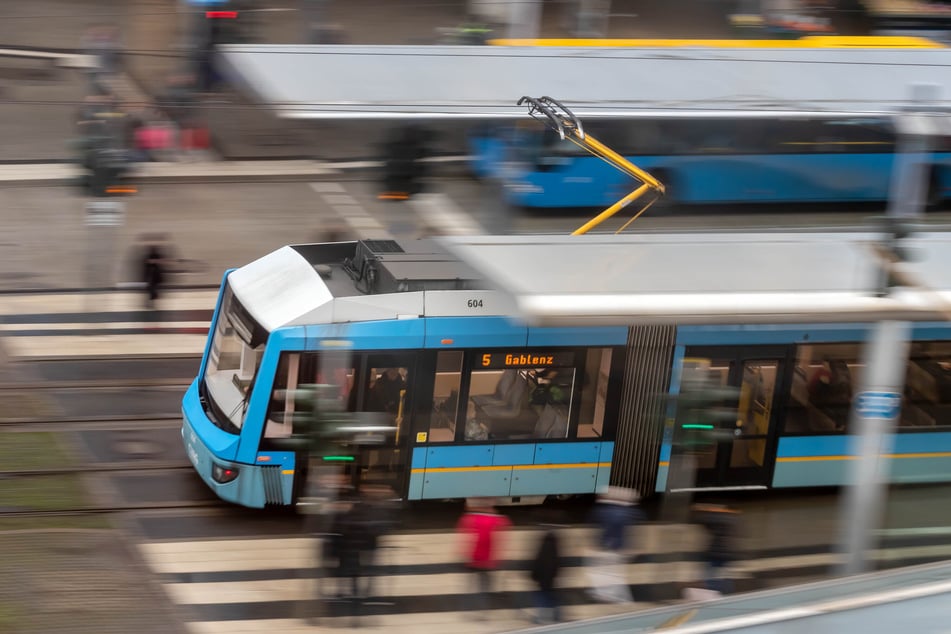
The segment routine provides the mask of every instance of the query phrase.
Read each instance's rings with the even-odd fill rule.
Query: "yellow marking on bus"
[[[294,470],[282,470],[282,474],[286,475],[290,475],[294,474]]]
[[[844,36],[808,36],[793,40],[761,40],[697,39],[620,39],[564,38],[542,39],[493,39],[488,41],[489,45],[500,46],[577,47],[662,48],[694,47],[703,48],[833,48],[946,48],[943,44],[924,38],[915,37],[863,36],[850,37]]]
[[[778,457],[776,462],[803,462],[820,461],[843,460],[852,460],[857,458],[857,456],[809,456],[787,457]],[[942,458],[951,457],[951,452],[924,452],[920,453],[883,454],[879,457],[894,459],[935,458]]]
[[[424,468],[415,468],[410,471],[417,474],[430,473],[470,472],[485,471],[497,471],[513,469],[523,470],[538,469],[557,469],[601,467],[610,467],[612,462],[601,462],[599,463],[574,463],[515,465],[504,465],[461,467]]]
[[[669,461],[661,461],[659,464],[659,466],[664,467],[669,466]]]

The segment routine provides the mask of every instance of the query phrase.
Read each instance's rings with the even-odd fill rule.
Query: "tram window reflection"
[[[581,438],[602,436],[612,361],[612,351],[609,347],[604,349],[591,349],[587,351],[585,366],[585,377],[581,393],[577,432],[577,437]]]
[[[916,342],[911,345],[905,383],[905,390],[901,416],[899,423],[901,427],[931,427],[951,425],[951,342]]]
[[[349,354],[289,353],[282,354],[275,374],[264,432],[264,438],[282,438],[290,436],[294,432],[293,425],[294,414],[297,406],[294,393],[300,386],[318,384],[336,386],[337,406],[341,409],[345,409],[354,384],[355,368]]]
[[[408,397],[411,387],[410,369],[411,365],[411,356],[403,354],[370,354],[366,359],[367,372],[363,377],[363,394],[360,404],[357,404],[359,397],[351,399],[355,411],[384,412],[390,415],[393,423],[401,429],[403,420],[409,416],[409,406]]]
[[[846,344],[813,344],[797,346],[796,358],[785,417],[785,432],[791,434],[805,434],[831,432],[843,432],[847,430],[853,394],[860,381],[861,365],[858,360],[860,356],[860,344],[850,343]]]
[[[429,442],[452,442],[455,437],[456,425],[458,414],[458,397],[461,386],[464,353],[460,350],[452,351],[439,351],[437,355],[433,400],[433,407],[428,438]]]
[[[222,312],[216,324],[205,374],[205,383],[213,406],[217,413],[215,422],[220,428],[236,433],[243,425],[249,391],[263,355],[264,346],[260,344],[252,348],[243,338],[229,317],[234,300],[229,288],[224,298]]]
[[[473,357],[481,364],[470,373],[469,397],[466,408],[465,440],[473,442],[503,440],[566,438],[568,434],[570,414],[575,393],[578,369],[574,367],[576,354],[570,350],[557,353],[536,354],[528,352],[515,355],[508,353],[478,353]],[[552,365],[535,365],[536,360],[548,361]]]

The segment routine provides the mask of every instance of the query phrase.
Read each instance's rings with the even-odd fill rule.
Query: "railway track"
[[[181,419],[181,398],[197,370],[198,358],[193,356],[159,358],[115,358],[96,356],[21,361],[11,365],[0,388],[0,429],[22,429],[29,428],[49,430],[66,425],[101,424],[127,423],[130,429],[162,425]]]
[[[111,506],[98,506],[56,509],[35,510],[31,509],[0,509],[0,519],[21,518],[73,517],[78,516],[111,515],[132,512],[161,510],[166,511],[203,509],[208,508],[221,508],[226,504],[217,500],[198,500],[194,501],[178,501],[171,503],[157,503],[127,504]]]

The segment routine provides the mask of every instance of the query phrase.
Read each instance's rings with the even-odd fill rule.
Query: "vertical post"
[[[888,477],[888,467],[883,457],[891,452],[889,439],[900,417],[906,362],[908,354],[910,326],[909,322],[883,321],[876,324],[864,355],[864,371],[862,375],[862,390],[854,396],[850,426],[853,433],[849,485],[845,494],[846,515],[842,518],[846,560],[842,571],[846,574],[857,574],[868,569],[866,554],[874,545],[873,531],[881,521]]]
[[[115,286],[115,272],[117,259],[118,229],[124,222],[124,206],[122,202],[97,200],[88,202],[85,209],[85,220],[87,227],[85,282],[86,289],[99,291]],[[90,312],[101,310],[98,300],[92,292],[86,292],[86,310]]]
[[[521,0],[509,3],[509,15],[507,37],[511,39],[534,39],[539,37],[542,7],[542,0]]]
[[[881,522],[887,490],[887,466],[882,457],[889,453],[888,439],[895,429],[900,414],[909,346],[910,326],[908,322],[884,321],[876,324],[864,353],[865,370],[863,374],[861,390],[853,399],[851,420],[852,442],[850,469],[842,516],[843,574],[857,574],[868,569],[867,553],[874,545],[873,531]],[[910,219],[920,215],[927,190],[930,170],[929,155],[931,129],[927,115],[907,111],[896,116],[898,135],[887,212],[889,218]],[[912,100],[919,111],[927,109],[927,102],[936,100],[935,85],[917,85],[912,87]],[[888,292],[887,281],[882,290]]]

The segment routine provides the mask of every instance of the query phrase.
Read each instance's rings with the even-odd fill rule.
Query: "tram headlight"
[[[234,467],[225,467],[213,462],[212,477],[216,482],[224,484],[234,481],[239,476],[239,470]]]

